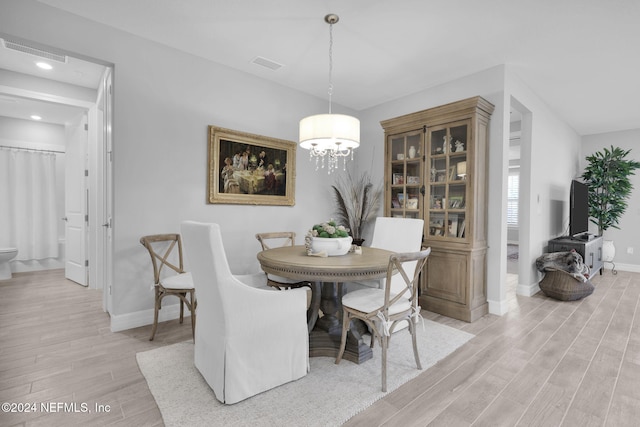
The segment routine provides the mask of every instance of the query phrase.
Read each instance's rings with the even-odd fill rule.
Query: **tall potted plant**
[[[364,174],[358,178],[353,178],[350,173],[338,177],[332,187],[336,210],[335,214],[339,222],[347,225],[353,238],[354,244],[361,245],[363,241],[362,234],[364,227],[374,216],[379,208],[382,192],[382,185],[374,186],[369,175]]]
[[[589,191],[589,214],[591,221],[598,226],[598,235],[602,236],[604,232],[611,227],[619,229],[618,224],[627,207],[627,202],[633,188],[629,176],[635,174],[635,169],[640,168],[640,163],[626,158],[631,150],[624,150],[618,147],[611,146],[611,149],[605,148],[586,157],[588,163],[582,175],[583,181],[587,184]],[[615,249],[610,241],[608,250],[602,250],[610,254],[603,254],[605,261],[612,261],[615,253]]]

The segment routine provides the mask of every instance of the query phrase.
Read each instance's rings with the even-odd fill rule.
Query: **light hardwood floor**
[[[637,314],[640,297],[640,274],[620,272],[617,276],[608,271],[593,280],[597,290],[590,296],[578,302],[559,302],[539,294],[529,298],[509,293],[510,312],[504,316],[488,315],[471,324],[426,312],[424,317],[473,333],[476,337],[451,355],[349,421],[348,426],[557,426],[636,426],[640,419],[640,319]],[[34,413],[0,413],[0,426],[26,426],[121,425],[128,426],[163,425],[160,413],[137,366],[136,352],[191,339],[190,323],[166,322],[160,325],[154,342],[148,342],[149,326],[117,333],[110,332],[108,316],[101,309],[101,292],[83,288],[64,279],[61,270],[48,272],[15,274],[12,280],[0,282],[0,402],[28,403],[54,402],[87,404],[92,413],[43,413],[39,411]],[[95,413],[95,404],[110,405],[110,412]]]

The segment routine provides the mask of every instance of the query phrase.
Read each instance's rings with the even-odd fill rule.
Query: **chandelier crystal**
[[[343,158],[343,169],[346,169],[346,161],[349,156],[353,161],[353,150],[360,145],[360,123],[358,119],[351,116],[339,114],[332,114],[331,108],[333,87],[332,78],[333,63],[332,59],[333,37],[332,31],[333,25],[338,22],[339,18],[336,14],[328,14],[324,19],[330,26],[329,57],[329,113],[309,116],[301,120],[299,126],[299,139],[301,148],[308,149],[310,153],[310,160],[316,159],[316,170],[325,167],[325,158],[329,175],[339,167],[339,160]]]

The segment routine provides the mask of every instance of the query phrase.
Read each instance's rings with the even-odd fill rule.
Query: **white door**
[[[87,165],[87,144],[88,138],[86,129],[87,119],[86,114],[67,128],[67,134],[65,164],[65,236],[66,244],[65,277],[84,286],[88,285],[88,271],[86,251],[87,243],[87,178],[85,172]]]

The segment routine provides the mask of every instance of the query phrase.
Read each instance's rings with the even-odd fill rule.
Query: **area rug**
[[[388,393],[381,392],[381,357],[379,344],[374,347],[373,358],[359,365],[345,360],[336,366],[333,358],[321,357],[310,357],[310,372],[301,379],[270,390],[233,405],[224,405],[220,403],[193,364],[193,342],[188,341],[136,354],[139,366],[157,403],[166,426],[307,426],[338,426],[382,397],[423,372],[467,342],[474,335],[425,319],[424,326],[418,325],[418,344],[423,370],[417,370],[413,354],[410,334],[406,330],[395,333],[392,337],[388,355]]]

